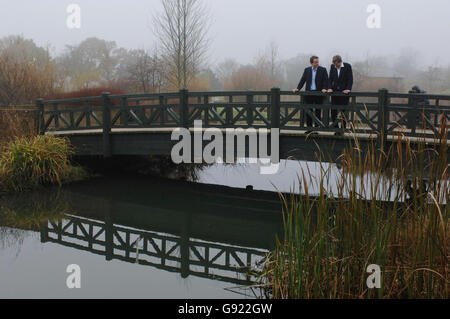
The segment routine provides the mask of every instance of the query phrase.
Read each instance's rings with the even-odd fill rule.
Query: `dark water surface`
[[[195,182],[190,182],[125,174],[109,175],[70,185],[17,195],[0,196],[0,298],[116,298],[234,298],[259,296],[259,290],[242,289],[256,283],[256,274],[248,274],[252,270],[258,270],[267,252],[275,248],[276,236],[282,236],[282,206],[277,192],[304,194],[298,177],[306,175],[310,195],[319,194],[321,176],[325,177],[330,197],[337,193],[339,170],[335,165],[283,160],[276,175],[260,175],[260,165],[252,164],[225,165],[218,164],[197,169]],[[67,265],[78,264],[81,269],[81,289],[67,289]],[[384,193],[381,186],[379,199],[390,200],[396,193]],[[374,180],[369,173],[367,179],[358,178],[357,183],[371,184]]]
[[[121,175],[104,177],[67,186],[0,198],[0,298],[116,298],[239,298],[244,296],[236,293],[244,292],[252,298],[251,292],[236,287],[251,285],[256,279],[247,272],[263,259],[267,251],[274,248],[276,233],[281,234],[282,224],[280,201],[275,193],[238,190],[216,185],[175,181],[153,178]],[[81,289],[67,289],[67,265],[76,264],[81,267]],[[215,177],[200,176],[202,183],[221,184],[210,180]]]

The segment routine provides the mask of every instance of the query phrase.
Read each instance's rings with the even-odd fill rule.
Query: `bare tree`
[[[244,65],[234,72],[232,74],[229,78],[225,79],[225,90],[266,90],[270,89],[273,85],[273,81],[262,69],[257,66],[253,65]]]
[[[163,11],[154,16],[155,33],[159,40],[164,59],[169,69],[169,82],[178,88],[187,88],[190,81],[194,78],[205,58],[209,47],[208,30],[209,26],[208,15],[206,8],[200,0],[162,0]]]
[[[283,84],[283,88],[287,89],[298,84],[305,67],[311,66],[309,60],[312,54],[299,53],[297,56],[287,59],[282,62],[283,68],[285,72],[285,80]]]
[[[278,63],[279,56],[279,49],[278,45],[275,41],[271,41],[268,47],[268,52],[270,69],[270,73],[272,78],[276,78],[278,76],[279,68],[279,61]]]
[[[127,53],[128,59],[124,64],[125,74],[119,74],[121,77],[126,79],[134,84],[134,88],[136,88],[141,92],[145,93],[154,92],[160,92],[163,84],[163,71],[162,64],[156,49],[155,49],[152,54],[144,50],[132,50]]]
[[[28,64],[18,62],[14,57],[7,53],[2,52],[0,56],[0,104],[7,106],[19,103],[23,100],[24,95],[25,97],[25,92],[28,76],[30,72],[30,68]]]
[[[264,51],[256,55],[254,59],[254,65],[260,74],[267,79],[266,83],[268,83],[271,87],[276,86],[280,86],[282,81],[282,74],[281,65],[279,61],[278,45],[275,41],[271,41]]]
[[[228,58],[218,64],[215,68],[215,73],[216,73],[222,87],[223,89],[225,86],[225,82],[232,76],[233,72],[237,71],[240,68],[240,64],[235,60],[230,58]]]

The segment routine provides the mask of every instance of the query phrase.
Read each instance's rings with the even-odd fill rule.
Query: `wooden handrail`
[[[443,124],[450,123],[450,105],[441,105],[443,101],[450,101],[450,95],[419,94],[413,93],[391,93],[384,89],[374,92],[351,92],[350,94],[336,93],[282,91],[278,88],[274,88],[270,91],[252,91],[190,92],[184,89],[177,92],[143,94],[105,95],[90,97],[47,101],[38,100],[36,105],[40,112],[40,126],[43,132],[50,130],[64,131],[98,129],[106,130],[104,140],[107,141],[109,132],[115,128],[142,128],[191,127],[196,119],[204,121],[206,127],[249,127],[278,128],[288,130],[296,130],[334,132],[349,131],[348,128],[338,129],[331,123],[328,111],[342,112],[348,116],[348,122],[353,122],[352,128],[357,133],[376,134],[381,142],[386,140],[388,134],[394,134],[399,128],[405,136],[421,136],[434,137]],[[331,97],[349,96],[350,103],[346,105],[333,105]],[[324,103],[320,105],[306,104],[308,96],[324,96]],[[321,110],[325,116],[320,120],[311,109]],[[309,127],[305,120],[306,116],[311,116],[313,123]],[[376,101],[358,101],[359,98],[375,98]],[[435,100],[429,106],[420,103],[425,100]],[[401,98],[406,102],[392,101]],[[420,116],[425,110],[426,119]],[[70,103],[81,104],[71,107]],[[289,97],[288,101],[281,97]]]

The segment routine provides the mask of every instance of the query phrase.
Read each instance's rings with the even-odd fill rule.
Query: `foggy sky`
[[[450,63],[450,44],[449,40],[450,22],[450,1],[444,0],[305,0],[205,0],[212,16],[210,61],[212,65],[226,58],[234,58],[243,63],[250,63],[255,55],[266,47],[271,40],[278,43],[281,58],[289,58],[301,53],[314,53],[322,58],[322,64],[329,64],[332,55],[339,53],[348,62],[370,55],[398,54],[402,50],[416,52],[421,65],[443,66]],[[116,41],[119,46],[127,48],[150,49],[156,42],[152,29],[151,15],[160,9],[160,0],[70,0],[0,0],[0,37],[13,34],[21,34],[25,37],[34,39],[39,46],[51,45],[55,54],[61,53],[67,44],[76,44],[88,37],[95,36],[103,39]],[[81,6],[82,25],[80,30],[71,30],[66,27],[66,7],[73,2]],[[382,10],[381,19],[381,29],[368,29],[365,23],[369,15],[366,11],[367,6],[372,3],[380,5]]]

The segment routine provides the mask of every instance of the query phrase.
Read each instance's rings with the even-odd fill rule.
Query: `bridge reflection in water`
[[[65,215],[62,220],[44,222],[40,228],[42,243],[50,242],[104,256],[107,261],[116,260],[148,266],[171,272],[179,273],[184,279],[191,275],[240,285],[250,285],[255,282],[258,272],[255,268],[265,257],[267,251],[273,248],[275,241],[275,236],[281,234],[282,225],[280,205],[277,195],[263,192],[248,192],[242,195],[242,191],[225,187],[159,180],[158,183],[149,183],[143,180],[128,179],[128,181],[120,179],[121,188],[110,181],[104,180],[68,187],[64,196],[76,213]],[[133,184],[133,195],[119,190],[127,189],[127,184]],[[164,196],[170,188],[170,195],[178,200],[167,201]],[[140,202],[136,204],[135,198],[140,198]]]

